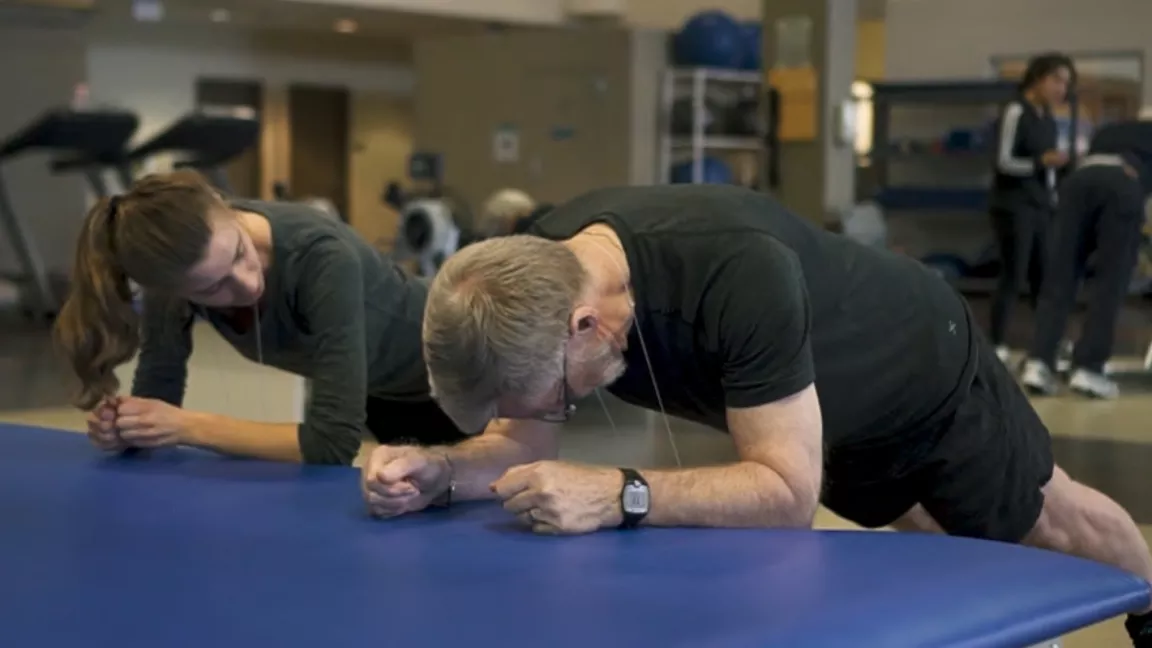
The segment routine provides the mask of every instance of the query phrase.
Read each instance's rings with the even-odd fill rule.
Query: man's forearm
[[[644,520],[645,524],[657,526],[755,527],[811,527],[817,505],[811,495],[807,497],[794,493],[780,475],[766,466],[748,461],[731,465],[670,471],[640,471],[649,484],[651,497],[650,511]]]
[[[497,431],[505,426],[525,424],[521,422],[498,421],[493,423],[495,430],[491,429],[483,434],[453,446],[439,448],[448,458],[452,465],[453,478],[457,484],[452,498],[459,501],[496,498],[489,486],[511,467],[545,459],[555,458],[555,450],[546,443],[535,445],[510,437]]]
[[[207,413],[189,412],[189,422],[186,442],[190,445],[209,449],[226,454],[283,462],[302,462],[302,457],[297,423],[260,423]]]

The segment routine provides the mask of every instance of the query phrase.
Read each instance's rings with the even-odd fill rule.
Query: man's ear
[[[571,337],[577,337],[586,335],[597,330],[599,322],[599,315],[595,308],[587,306],[577,306],[573,312],[569,324]]]

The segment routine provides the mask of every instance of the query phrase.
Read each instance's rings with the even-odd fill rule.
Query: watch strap
[[[647,510],[641,513],[631,512],[628,511],[624,500],[629,487],[639,487],[648,492],[649,487],[647,482],[637,470],[629,468],[620,468],[624,480],[620,495],[621,501],[622,520],[619,529],[635,529],[647,515]]]
[[[439,508],[449,508],[451,506],[456,488],[456,483],[454,471],[454,466],[451,461],[446,452],[442,456],[447,465],[448,471],[448,483],[446,488],[443,492],[430,502],[431,506]]]

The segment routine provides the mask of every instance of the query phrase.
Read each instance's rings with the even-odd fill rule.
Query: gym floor
[[[1052,431],[1057,459],[1072,476],[1103,491],[1128,508],[1148,538],[1152,542],[1152,499],[1147,497],[1148,466],[1152,465],[1152,435],[1146,423],[1152,419],[1152,378],[1142,386],[1125,384],[1125,393],[1117,402],[1092,402],[1069,394],[1036,402],[1038,410]],[[81,431],[84,416],[67,406],[75,381],[55,353],[47,330],[0,313],[0,422],[12,422]],[[191,368],[186,406],[258,420],[293,420],[298,414],[304,395],[301,380],[274,370],[256,366],[241,358],[207,326],[197,329]],[[564,440],[562,455],[573,460],[648,467],[675,464],[665,432],[644,413],[611,398],[607,401],[614,427],[594,398],[583,403]],[[676,442],[684,463],[696,465],[720,462],[735,456],[725,436],[690,424],[674,420]],[[1121,367],[1138,365],[1152,336],[1152,306],[1134,302],[1125,309],[1118,335],[1117,360]],[[1066,648],[1097,648],[1128,645],[1121,622],[1111,621],[1065,637]],[[1030,329],[1027,309],[1021,306],[1009,340],[1017,349],[1026,343]],[[853,528],[851,524],[822,509],[817,519],[820,528]],[[972,299],[978,317],[986,317],[986,301]],[[119,372],[125,382],[131,379],[131,365]]]

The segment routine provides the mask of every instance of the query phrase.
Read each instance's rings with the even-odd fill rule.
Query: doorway
[[[202,78],[197,80],[195,88],[195,103],[197,110],[246,108],[252,110],[258,120],[263,121],[263,87],[260,81],[215,79]],[[246,198],[257,198],[261,196],[262,170],[260,152],[260,144],[259,139],[255,144],[229,163],[224,170],[228,185],[234,195]]]
[[[343,220],[348,220],[349,113],[350,105],[349,91],[345,88],[304,85],[289,86],[288,97],[291,160],[289,190],[294,199],[323,198],[332,202]]]
[[[350,158],[348,221],[364,238],[382,249],[392,250],[400,215],[381,199],[386,183],[394,181],[403,184],[408,174],[408,159],[413,149],[413,108],[410,99],[377,92],[356,92],[352,95],[349,134],[352,150]]]

